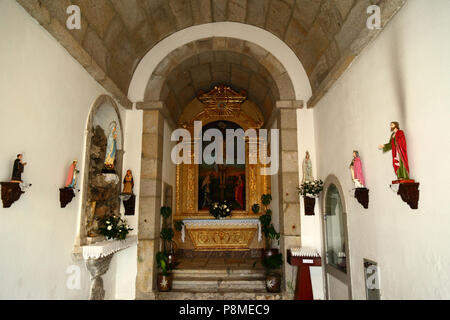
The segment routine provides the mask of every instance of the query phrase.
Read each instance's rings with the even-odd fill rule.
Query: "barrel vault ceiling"
[[[122,105],[129,108],[131,104],[127,97],[128,88],[134,71],[140,61],[148,51],[160,41],[179,30],[196,25],[226,21],[244,23],[265,29],[284,41],[293,51],[302,63],[309,79],[314,94],[307,103],[311,108],[329,88],[367,44],[381,31],[366,28],[368,6],[375,4],[381,7],[382,29],[407,0],[94,0],[16,0],[32,16],[102,85],[117,98]],[[72,4],[78,5],[81,10],[81,30],[70,30],[65,27],[68,16],[65,9]]]

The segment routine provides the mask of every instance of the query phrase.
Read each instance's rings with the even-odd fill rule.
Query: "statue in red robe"
[[[361,160],[359,156],[359,152],[357,151],[353,151],[353,158],[350,165],[351,175],[352,173],[352,179],[356,188],[365,188],[365,181],[362,169],[362,164]]]
[[[385,152],[392,150],[393,166],[396,174],[399,180],[409,180],[409,166],[407,152],[407,146],[405,137],[404,132],[400,130],[398,122],[391,122],[391,132],[392,132],[390,140],[387,144],[381,145],[378,147]]]
[[[244,206],[244,183],[240,175],[239,175],[237,183],[235,187],[235,199],[239,205],[240,205],[241,209],[245,209]]]

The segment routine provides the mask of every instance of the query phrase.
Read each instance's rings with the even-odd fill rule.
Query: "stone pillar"
[[[89,300],[103,300],[105,295],[105,291],[103,285],[103,280],[101,276],[105,274],[109,270],[110,263],[114,254],[112,254],[105,257],[100,258],[96,259],[88,259],[85,261],[87,270],[88,270],[91,276],[91,286]]]
[[[137,109],[144,109],[143,116],[143,125],[142,148],[140,192],[139,208],[138,239],[138,260],[136,286],[136,299],[143,299],[154,298],[154,292],[156,289],[156,281],[157,267],[155,259],[156,253],[159,249],[160,217],[162,178],[163,141],[164,129],[164,119],[162,110],[165,105],[161,102],[153,102],[151,103],[141,103],[137,105]]]
[[[283,255],[284,260],[283,271],[285,289],[289,291],[291,284],[295,289],[296,272],[286,261],[286,249],[293,247],[299,247],[301,244],[300,231],[300,199],[297,188],[300,182],[297,135],[297,109],[303,107],[303,101],[277,101],[276,105],[278,113],[277,122],[277,126],[280,131],[280,157],[279,184],[280,231],[282,238],[280,242],[280,249]]]

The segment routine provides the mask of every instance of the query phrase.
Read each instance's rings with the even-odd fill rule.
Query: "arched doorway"
[[[332,300],[344,300],[351,299],[351,281],[349,264],[349,250],[346,207],[341,186],[338,180],[335,176],[331,175],[326,179],[324,187],[325,193],[322,204],[323,212],[323,252],[325,252],[325,266],[324,271],[326,291],[326,298]]]
[[[295,101],[296,93],[292,81],[284,65],[269,52],[251,42],[233,38],[218,38],[212,37],[195,41],[182,46],[171,52],[156,65],[143,87],[142,96],[143,102],[136,103],[136,108],[144,110],[141,169],[141,186],[151,186],[148,191],[140,194],[139,216],[138,271],[136,286],[136,297],[151,298],[155,288],[155,275],[157,271],[153,254],[159,250],[159,209],[161,201],[161,182],[164,178],[162,168],[174,167],[173,163],[166,163],[167,154],[163,154],[163,136],[166,128],[170,126],[170,131],[179,128],[189,128],[193,119],[200,120],[205,124],[215,121],[232,121],[244,129],[253,128],[280,129],[279,137],[280,144],[277,150],[279,169],[275,175],[264,180],[255,176],[254,183],[245,184],[246,212],[239,212],[242,216],[251,214],[250,205],[260,202],[261,192],[267,187],[274,196],[272,204],[274,215],[273,220],[282,234],[280,245],[281,252],[285,252],[286,248],[300,245],[300,210],[299,199],[296,188],[299,182],[298,166],[293,164],[298,157],[297,148],[297,109],[303,108],[303,101]],[[173,220],[187,219],[189,214],[194,217],[200,213],[198,209],[198,185],[197,166],[188,166],[183,168],[177,167],[175,186],[176,201],[173,212]],[[247,91],[249,99],[242,104],[242,112],[230,116],[225,114],[211,116],[210,110],[205,109],[198,98],[200,89],[206,92],[219,85],[233,88],[237,91]],[[283,267],[284,289],[291,281],[289,266],[285,259]],[[251,175],[259,169],[246,167]],[[190,177],[184,184],[179,178],[184,176]],[[272,180],[276,180],[275,187],[270,190]],[[249,118],[248,114],[254,114],[253,120]],[[222,47],[216,47],[222,42]]]

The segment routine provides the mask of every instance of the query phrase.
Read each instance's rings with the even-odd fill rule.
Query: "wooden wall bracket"
[[[25,192],[20,189],[20,183],[16,182],[0,182],[1,186],[1,197],[3,204],[3,208],[9,208],[15,201],[19,200],[20,196]]]
[[[303,197],[304,199],[305,215],[315,215],[314,209],[315,205],[315,198],[310,197],[306,196]]]
[[[369,189],[365,188],[355,188],[355,192],[354,195],[358,202],[366,209],[368,209],[369,201]]]
[[[60,188],[60,200],[61,208],[65,208],[68,203],[70,203],[75,196],[75,189],[66,187],[64,188]]]
[[[135,199],[136,197],[133,193],[127,200],[123,199],[123,202],[125,210],[125,215],[134,215],[135,213]]]
[[[398,189],[397,194],[401,196],[402,200],[408,204],[411,208],[412,209],[418,209],[419,193],[419,183],[400,183]]]

